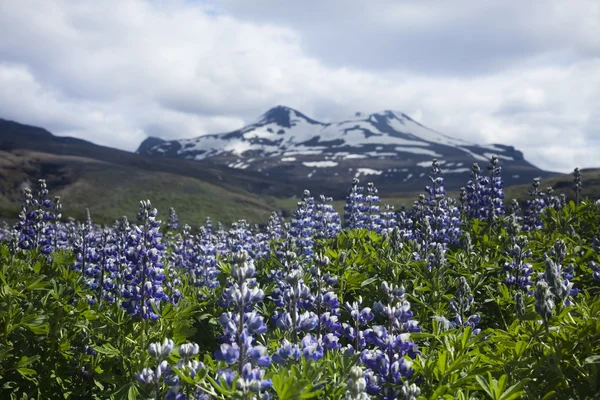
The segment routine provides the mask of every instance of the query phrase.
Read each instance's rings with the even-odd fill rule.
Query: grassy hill
[[[47,179],[50,189],[50,194],[60,196],[64,206],[63,216],[83,217],[87,206],[90,210],[93,220],[99,223],[110,223],[123,214],[134,219],[140,199],[150,199],[154,206],[158,208],[161,218],[166,219],[170,207],[174,207],[183,220],[196,224],[202,224],[208,215],[216,221],[230,222],[242,218],[255,222],[265,221],[271,212],[279,208],[274,196],[255,194],[240,189],[233,190],[204,181],[198,178],[168,172],[152,171],[74,156],[62,156],[30,151],[19,151],[14,153],[0,152],[0,217],[13,218],[18,214],[22,188],[26,186],[35,187],[39,178]]]
[[[156,171],[78,156],[51,154],[33,151],[18,150],[11,152],[0,151],[0,217],[10,219],[17,215],[21,198],[21,190],[25,185],[35,187],[38,178],[47,179],[52,195],[60,195],[64,206],[64,216],[83,218],[86,206],[90,209],[94,221],[100,223],[112,223],[115,218],[124,215],[134,219],[139,200],[150,199],[163,219],[167,218],[169,207],[174,207],[182,219],[197,225],[202,224],[208,215],[215,221],[227,223],[243,218],[255,223],[265,222],[272,211],[280,211],[286,216],[291,214],[301,194],[300,189],[293,193],[294,197],[278,197],[270,195],[252,193],[240,187],[232,187],[225,184],[220,186],[195,177],[169,172]],[[582,177],[584,186],[583,195],[595,199],[600,198],[600,169],[582,170]],[[563,175],[542,181],[541,188],[553,187],[556,194],[565,193],[570,200],[574,198],[571,175]],[[381,193],[382,203],[410,206],[418,198],[419,192],[388,195]],[[524,202],[528,197],[529,185],[519,185],[506,188],[506,201],[510,202],[514,198]],[[338,212],[343,213],[344,199],[336,199],[334,205]],[[450,196],[457,198],[459,192],[448,192]]]

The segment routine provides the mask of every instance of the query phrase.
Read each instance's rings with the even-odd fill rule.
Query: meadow
[[[352,181],[340,216],[330,198],[303,192],[290,219],[284,220],[276,212],[260,227],[241,220],[227,227],[210,222],[194,228],[179,220],[175,209],[157,211],[149,200],[140,200],[135,221],[116,215],[114,225],[97,225],[90,214],[80,220],[62,218],[61,199],[52,196],[42,179],[35,190],[26,190],[17,222],[0,230],[0,399],[404,399],[600,399],[600,205],[587,197],[579,169],[573,172],[573,200],[542,189],[539,180],[533,180],[526,203],[506,201],[499,159],[494,156],[485,170],[474,164],[471,179],[454,198],[446,193],[439,163],[434,159],[425,191],[409,206],[396,209],[382,203],[375,185]]]

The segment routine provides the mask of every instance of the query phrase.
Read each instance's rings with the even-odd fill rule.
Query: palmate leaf
[[[508,380],[508,376],[504,374],[497,380],[493,378],[490,372],[488,372],[488,378],[487,382],[482,376],[477,376],[476,379],[480,386],[492,400],[513,400],[521,398],[525,392],[523,387],[525,380],[521,381],[505,390]]]
[[[305,374],[303,374],[297,365],[293,365],[288,369],[283,368],[271,377],[274,389],[278,399],[287,400],[307,399],[319,397],[323,392],[319,389],[315,389],[313,382],[319,377],[320,371],[314,365],[303,362],[302,364]],[[308,373],[309,377],[305,377],[306,373]]]

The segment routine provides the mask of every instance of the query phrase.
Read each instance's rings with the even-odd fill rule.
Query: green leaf
[[[131,385],[128,391],[128,400],[136,400],[139,393],[137,389],[134,385]]]
[[[110,344],[106,343],[101,346],[95,347],[95,349],[98,353],[106,355],[112,358],[118,356],[120,353],[120,351]]]
[[[92,321],[98,319],[98,315],[95,311],[91,310],[87,310],[82,313],[82,314],[88,321]]]
[[[490,398],[494,399],[494,393],[490,387],[489,383],[481,376],[479,375],[475,377],[477,381],[483,390],[487,393]],[[488,371],[488,377],[490,381],[492,380],[491,375]]]
[[[25,323],[24,325],[31,330],[31,332],[37,335],[43,335],[48,334],[50,330],[50,326],[48,322],[45,322],[40,324],[36,323]]]
[[[524,382],[520,382],[510,387],[500,396],[499,400],[511,400],[518,399],[522,398],[525,393],[526,392],[522,389],[523,383]]]
[[[34,370],[30,368],[20,367],[22,368],[17,368],[17,370],[21,375],[26,376],[32,376],[37,374],[38,373]]]
[[[587,357],[584,362],[587,364],[591,364],[600,363],[600,355],[595,355],[593,356]]]
[[[104,386],[99,382],[100,381],[94,380],[94,384],[101,390],[104,390]]]
[[[377,277],[373,277],[365,280],[361,283],[361,287],[364,287],[374,282],[379,278]]]

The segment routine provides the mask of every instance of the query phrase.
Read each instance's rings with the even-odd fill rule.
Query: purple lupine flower
[[[341,220],[339,215],[331,204],[333,202],[333,198],[322,195],[320,197],[320,202],[315,207],[316,211],[314,215],[315,227],[315,238],[334,238],[341,230]]]
[[[179,221],[178,216],[174,208],[172,206],[169,210],[169,215],[168,220],[166,225],[166,229],[170,231],[175,231],[179,230]]]
[[[282,230],[281,217],[279,213],[273,212],[270,216],[267,225],[266,230],[267,240],[274,240],[272,239],[279,240],[282,236]]]
[[[362,297],[358,297],[357,301],[351,303],[347,302],[345,306],[346,309],[350,314],[353,321],[353,325],[349,325],[343,322],[341,332],[353,345],[354,351],[359,352],[365,348],[364,330],[363,329],[368,323],[374,319],[374,315],[369,307],[362,308]]]
[[[552,315],[555,304],[547,282],[543,279],[536,282],[535,297],[535,311],[541,316],[544,321],[548,321]]]
[[[581,173],[579,169],[580,168],[575,168],[573,172],[573,190],[575,193],[575,204],[578,205],[580,204],[580,200],[582,188]]]
[[[468,217],[485,221],[491,224],[496,217],[500,217],[504,215],[504,206],[503,201],[504,197],[503,186],[503,181],[501,175],[501,169],[498,156],[492,155],[488,169],[490,172],[490,176],[482,176],[480,168],[478,164],[474,162],[471,173],[472,179],[468,183],[463,194],[463,207],[466,212]]]
[[[159,229],[162,222],[156,219],[158,212],[148,200],[140,202],[137,218],[141,225],[134,226],[129,232],[126,256],[129,263],[128,271],[124,275],[124,287],[122,295],[124,299],[120,305],[130,313],[145,319],[157,320],[159,317],[153,309],[160,307],[160,302],[170,301],[168,295],[164,292],[162,287],[165,276],[162,259],[164,246],[161,242],[162,235]]]
[[[316,315],[318,322],[316,336],[317,340],[321,339],[324,332],[336,332],[342,326],[337,322],[339,315],[339,311],[340,303],[336,295],[332,290],[332,282],[337,282],[337,278],[324,273],[323,270],[329,265],[330,261],[328,257],[318,254],[314,259],[314,265],[310,267],[311,279],[311,286],[316,293],[312,307]]]
[[[385,204],[382,211],[381,210],[380,216],[381,228],[382,232],[391,232],[397,227],[398,223],[396,220],[396,215],[394,206],[387,204]]]
[[[523,230],[526,231],[538,230],[543,227],[543,223],[541,219],[541,215],[543,210],[547,204],[545,200],[545,193],[539,190],[540,182],[540,178],[534,178],[531,189],[529,191],[529,195],[533,198],[527,201],[523,217]]]
[[[547,283],[551,293],[554,298],[556,303],[563,304],[570,304],[568,298],[577,294],[577,290],[573,288],[573,284],[569,279],[572,275],[574,268],[570,267],[563,269],[560,263],[553,261],[548,255],[544,255],[546,270],[542,277]]]
[[[418,353],[418,348],[414,342],[410,341],[410,332],[420,332],[421,330],[416,321],[412,320],[413,315],[403,287],[383,282],[380,288],[384,295],[382,301],[375,302],[373,306],[374,311],[384,316],[387,326],[375,326],[364,331],[365,344],[372,346],[363,350],[361,354],[361,361],[367,368],[366,376],[367,386],[367,392],[372,395],[382,393],[385,398],[395,398],[399,395],[396,388],[384,384],[401,385],[405,379],[409,379],[414,372],[410,367],[411,363],[406,357],[414,359]],[[353,311],[357,311],[358,307],[352,307]]]
[[[503,282],[508,286],[515,287],[517,290],[524,291],[530,294],[530,287],[534,284],[531,278],[534,271],[532,265],[525,261],[532,256],[532,251],[527,249],[529,243],[527,237],[523,236],[511,236],[511,243],[509,246],[507,253],[511,260],[504,263],[504,269],[507,273],[507,276]]]
[[[372,182],[367,182],[367,193],[364,198],[365,216],[365,224],[367,229],[380,233],[382,231],[383,221],[381,217],[381,209],[379,205],[381,201],[378,195],[378,191],[375,186]]]
[[[260,369],[252,369],[253,364],[263,368],[269,366],[271,361],[264,346],[257,344],[254,336],[264,334],[267,329],[262,316],[257,313],[253,306],[264,299],[264,293],[258,286],[255,278],[256,270],[248,252],[242,249],[237,251],[232,257],[231,275],[228,280],[228,285],[220,302],[221,306],[231,310],[222,314],[219,321],[223,328],[224,338],[227,342],[220,345],[220,349],[215,352],[215,358],[226,363],[231,366],[237,364],[237,373],[242,390],[253,388],[252,391],[256,392],[256,382],[268,386],[262,379],[264,371]],[[229,382],[233,378],[229,379],[230,373],[225,373],[225,381]],[[250,387],[244,385],[254,382]]]
[[[272,356],[272,360],[278,364],[282,364],[289,360],[299,360],[302,356],[302,352],[297,344],[290,343],[287,339],[283,339],[282,343],[276,353]]]
[[[302,201],[299,202],[291,220],[288,235],[294,238],[300,256],[305,256],[308,261],[313,255],[313,245],[314,241],[316,220],[314,199],[310,195],[310,191],[304,190]]]
[[[461,227],[460,210],[455,205],[454,201],[449,201],[446,197],[446,192],[444,186],[444,180],[441,175],[442,171],[438,160],[434,159],[432,163],[430,179],[432,186],[426,186],[427,197],[421,195],[419,199],[415,204],[413,208],[414,220],[419,222],[416,238],[421,248],[421,257],[425,257],[429,250],[434,247],[436,243],[442,244],[445,248],[450,244],[460,244]]]
[[[40,179],[37,195],[35,197],[29,188],[24,189],[24,197],[21,210],[18,216],[18,220],[14,227],[15,230],[18,234],[18,239],[19,247],[24,250],[29,250],[39,248],[43,254],[49,254],[53,249],[51,244],[51,239],[45,232],[49,224],[53,219],[53,214],[51,210],[53,207],[51,200],[47,199],[48,191],[45,180]]]
[[[363,195],[364,188],[359,186],[359,179],[354,178],[350,187],[348,196],[346,198],[346,203],[344,207],[344,227],[352,229],[366,228],[365,219],[365,212],[366,208],[364,204],[365,198]]]
[[[471,290],[465,277],[461,276],[458,280],[457,290],[454,298],[450,299],[450,309],[455,315],[454,321],[451,321],[451,325],[455,328],[461,326],[470,326],[473,330],[473,335],[477,335],[481,330],[476,328],[480,321],[480,316],[477,314],[473,314],[468,317],[467,316],[474,305],[474,298],[471,292]]]
[[[600,265],[596,264],[594,261],[590,261],[589,263],[589,267],[593,270],[592,277],[594,280],[599,281],[600,281]]]

